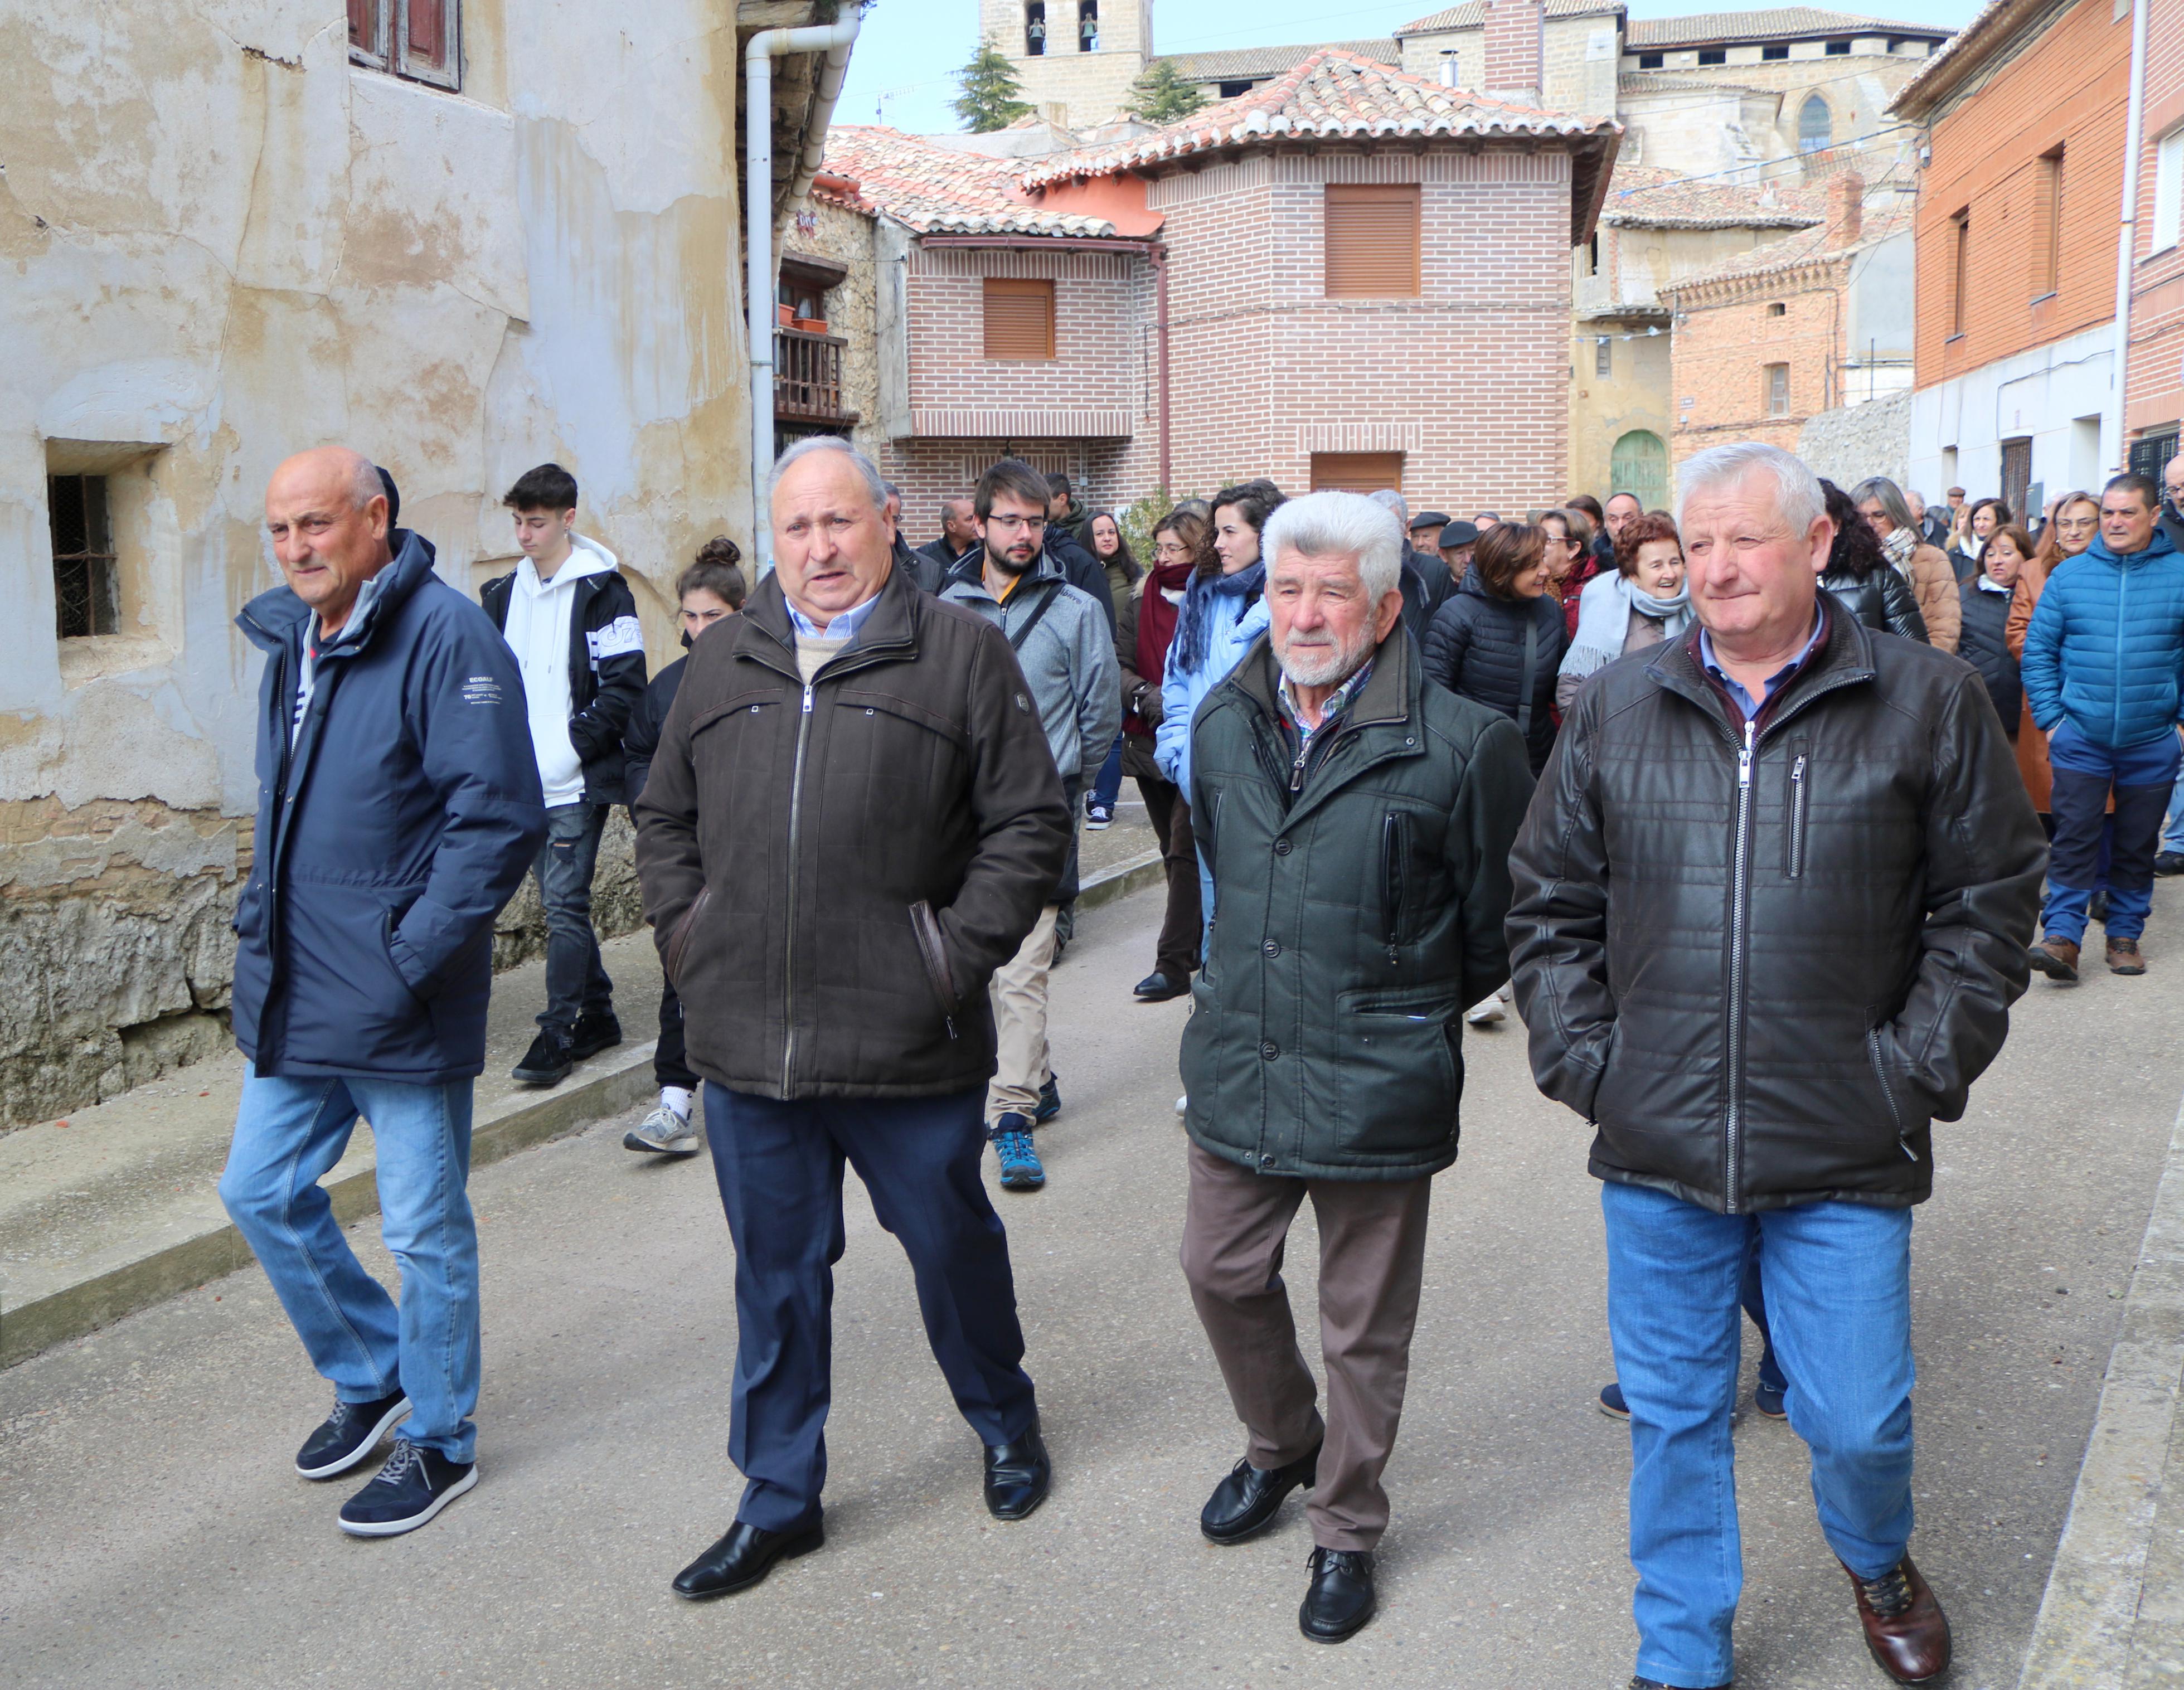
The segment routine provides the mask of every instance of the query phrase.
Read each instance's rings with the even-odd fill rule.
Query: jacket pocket
[[[710,888],[701,888],[700,891],[677,924],[670,938],[665,957],[665,968],[671,983],[675,984],[679,991],[686,950],[699,922],[710,899]]]
[[[1807,825],[1812,773],[1808,741],[1801,739],[1793,744],[1791,762],[1787,787],[1784,870],[1787,878],[1801,878],[1805,867]]]
[[[1869,1022],[1866,1032],[1866,1043],[1871,1067],[1886,1105],[1887,1119],[1905,1156],[1914,1162],[1918,1156],[1908,1142],[1908,1125],[1888,1075],[1880,1026]]]
[[[942,934],[928,901],[920,900],[908,906],[911,921],[927,978],[941,1008],[948,1035],[951,1041],[959,1036],[953,1014],[960,1001],[947,963]]]
[[[1344,993],[1338,1001],[1339,1117],[1334,1125],[1336,1151],[1342,1156],[1373,1159],[1433,1153],[1454,1135],[1461,1079],[1449,1031],[1460,1009],[1453,995],[1439,986],[1409,991]]]
[[[402,990],[419,1003],[424,1003],[423,996],[408,980],[393,955],[392,945],[398,923],[397,912],[391,907],[382,912],[381,925],[381,952],[391,973]]]

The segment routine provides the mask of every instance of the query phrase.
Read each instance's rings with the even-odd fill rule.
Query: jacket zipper
[[[793,1097],[792,1074],[796,1040],[794,1014],[794,972],[796,961],[797,898],[800,859],[801,784],[814,701],[816,677],[804,686],[792,776],[792,793],[789,816],[784,984],[784,1041],[780,1095],[785,1099]]]
[[[1807,812],[1807,754],[1799,752],[1795,759],[1791,773],[1791,811],[1787,876],[1795,878],[1801,877]]]
[[[1866,1035],[1869,1057],[1896,1130],[1899,1146],[1908,1159],[1915,1163],[1919,1159],[1906,1141],[1903,1118],[1887,1079],[1883,1061],[1878,1026],[1868,1026]]]
[[[1724,1213],[1739,1213],[1742,1071],[1742,1035],[1749,897],[1750,823],[1752,798],[1752,779],[1756,740],[1757,722],[1747,719],[1738,756],[1738,795],[1735,834],[1730,926],[1730,1019],[1727,1037],[1730,1094],[1725,1132]]]
[[[2120,564],[2118,569],[2119,582],[2114,655],[2114,674],[2117,681],[2112,690],[2112,711],[2111,745],[2121,742],[2121,720],[2122,678],[2126,672],[2124,633],[2130,570]]]
[[[1398,966],[1402,884],[1401,845],[1401,817],[1391,811],[1384,820],[1383,856],[1385,946],[1390,967]]]

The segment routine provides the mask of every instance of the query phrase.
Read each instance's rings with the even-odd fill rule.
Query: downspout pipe
[[[2118,246],[2116,301],[2111,375],[2112,390],[2107,433],[2113,453],[2109,471],[2119,472],[2129,460],[2126,437],[2127,382],[2137,225],[2140,193],[2144,92],[2148,31],[2148,0],[2133,0],[2124,173]]]
[[[1172,492],[1171,433],[1170,330],[1167,254],[1164,243],[1155,243],[1150,249],[1156,279],[1157,313],[1159,486],[1166,492]]]
[[[753,546],[760,577],[772,569],[770,524],[761,505],[775,456],[773,417],[775,374],[774,346],[772,60],[785,53],[825,53],[813,113],[791,191],[791,203],[806,194],[821,167],[827,126],[843,85],[852,45],[859,32],[861,15],[854,9],[833,25],[771,29],[754,35],[745,47],[746,86],[745,287],[748,321]]]

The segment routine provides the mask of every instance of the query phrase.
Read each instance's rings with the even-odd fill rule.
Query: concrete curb
[[[253,1255],[235,1226],[222,1221],[190,1237],[155,1248],[138,1258],[7,1311],[0,1318],[0,1369],[6,1367],[253,1263]],[[489,1106],[473,1125],[472,1166],[482,1166],[628,1109],[651,1093],[653,1042],[648,1042],[586,1063],[573,1079],[548,1091],[511,1093]],[[1078,908],[1096,908],[1163,882],[1163,861],[1156,851],[1132,858],[1093,877],[1079,888]],[[375,1166],[368,1163],[323,1182],[338,1219],[344,1226],[377,1212]]]
[[[0,1325],[0,1368],[3,1368],[253,1263],[253,1254],[233,1224],[226,1222],[7,1312]],[[548,1092],[512,1094],[496,1102],[473,1123],[472,1165],[484,1165],[626,1109],[650,1094],[653,1041],[586,1063],[577,1077]],[[338,1221],[346,1225],[376,1212],[376,1165],[368,1163],[323,1182]]]
[[[2164,1172],[2142,1244],[2083,1463],[2020,1676],[2019,1690],[2123,1690],[2123,1687],[2174,1682],[2184,1643],[2179,1532],[2165,1486],[2172,1473],[2184,1481],[2184,1468],[2170,1469],[2180,1387],[2184,1380],[2184,1107],[2180,1107]]]

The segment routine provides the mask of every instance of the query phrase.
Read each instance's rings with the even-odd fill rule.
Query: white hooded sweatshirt
[[[595,540],[571,533],[571,552],[549,581],[542,583],[528,556],[515,569],[503,635],[516,660],[526,694],[529,726],[547,807],[580,803],[585,793],[582,760],[570,733],[572,698],[570,672],[571,622],[577,581],[614,571],[619,561]]]

